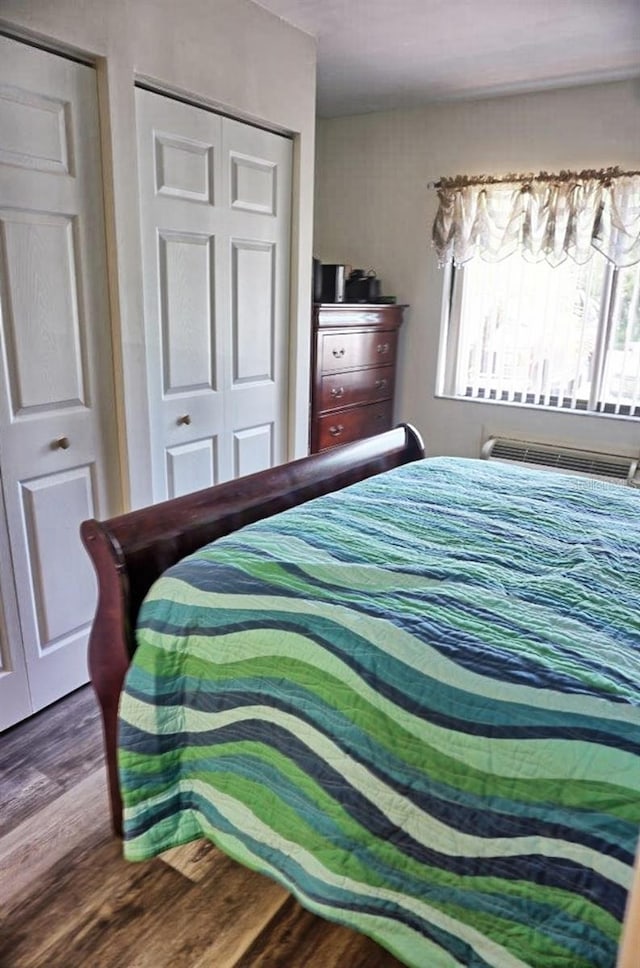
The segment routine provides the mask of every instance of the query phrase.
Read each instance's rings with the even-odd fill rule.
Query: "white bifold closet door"
[[[77,533],[82,519],[115,513],[118,490],[118,476],[103,215],[96,77],[93,68],[0,36],[0,468],[2,487],[0,510],[0,730],[39,709],[87,681],[86,645],[97,598],[92,567]]]
[[[287,435],[290,232],[292,142],[287,138],[141,88],[136,90],[145,307],[154,499],[159,500],[176,496],[234,477],[263,469],[286,460]]]

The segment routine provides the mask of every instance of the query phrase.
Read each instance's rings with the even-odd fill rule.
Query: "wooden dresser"
[[[406,306],[373,304],[315,304],[313,308],[313,343],[311,421],[311,451],[315,453],[343,443],[350,442],[392,428],[398,332]]]

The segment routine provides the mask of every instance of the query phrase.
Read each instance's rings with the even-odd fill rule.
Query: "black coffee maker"
[[[377,301],[380,296],[380,281],[377,277],[375,271],[371,269],[367,271],[360,269],[353,269],[345,283],[345,302],[350,303],[372,303]]]

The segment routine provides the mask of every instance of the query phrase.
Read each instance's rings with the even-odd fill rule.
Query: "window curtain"
[[[519,250],[527,260],[536,262],[545,260],[554,267],[569,257],[581,264],[589,260],[595,248],[617,267],[624,267],[640,262],[640,172],[623,172],[618,169],[607,169],[602,171],[562,172],[557,175],[513,175],[500,179],[484,176],[475,179],[462,176],[437,182],[439,205],[433,227],[433,243],[441,266],[451,262],[459,266],[477,256],[489,261],[498,261]]]

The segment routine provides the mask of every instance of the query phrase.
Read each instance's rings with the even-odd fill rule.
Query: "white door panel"
[[[10,294],[4,321],[12,419],[17,420],[24,416],[86,404],[80,334],[79,308],[77,302],[76,258],[77,246],[74,240],[73,221],[67,216],[3,210],[0,215],[4,246],[4,272],[7,290]]]
[[[0,38],[0,177],[0,458],[7,525],[23,648],[33,712],[87,681],[86,643],[97,596],[93,571],[79,539],[79,524],[87,517],[114,514],[118,490],[111,356],[95,72],[91,68],[5,38]],[[0,717],[6,698],[0,690]]]
[[[217,469],[217,438],[208,438],[166,448],[168,493],[169,498],[177,497],[190,492],[212,486],[218,478]]]
[[[0,127],[3,131],[2,146],[0,150],[0,162],[30,169],[68,175],[70,168],[70,157],[68,129],[65,113],[65,101],[56,97],[43,96],[28,90],[2,84],[0,88]]]
[[[236,150],[231,150],[228,156],[231,190],[230,204],[233,209],[269,215],[277,215],[276,199],[277,169],[275,163],[243,154]],[[240,125],[232,132],[236,144],[240,143],[242,132],[237,131]]]
[[[136,93],[139,146],[146,327],[149,352],[154,493],[156,500],[204,487],[244,472],[238,468],[262,469],[286,459],[288,357],[287,352],[291,158],[291,142],[284,138],[139,88]]]
[[[80,630],[84,634],[93,617],[95,584],[92,573],[85,568],[86,553],[75,529],[69,527],[69,521],[84,520],[94,515],[93,490],[91,478],[92,467],[84,466],[34,479],[21,481],[21,494],[25,543],[28,548],[37,637],[37,645],[40,656],[71,638],[77,638]],[[65,568],[59,566],[64,560]]]
[[[168,136],[157,130],[154,134],[154,147],[156,178],[156,189],[158,197],[169,196],[193,202],[200,202],[210,205],[215,205],[215,173],[216,153],[213,144],[176,134]],[[197,120],[190,110],[189,115],[189,126],[199,131],[206,137],[210,136],[209,126],[206,120]],[[175,129],[180,127],[180,120],[174,117],[170,122]]]
[[[235,431],[233,436],[234,450],[234,460],[233,464],[234,476],[242,476],[260,471],[273,465],[274,442],[273,425],[270,423]]]
[[[163,388],[165,396],[199,390],[215,391],[213,312],[213,239],[207,235],[163,232],[159,235],[161,296],[162,352],[164,366]]]
[[[273,292],[274,284],[274,246],[267,242],[232,240],[231,314],[233,358],[232,367],[233,387],[266,381],[273,385],[275,377],[274,368],[275,317]]]

